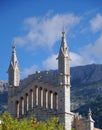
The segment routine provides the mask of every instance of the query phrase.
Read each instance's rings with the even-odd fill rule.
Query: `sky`
[[[35,71],[49,70],[53,69],[57,69],[57,60],[56,60],[61,42],[62,32],[64,26],[66,33],[66,37],[71,59],[71,66],[77,66],[89,64],[102,64],[102,0],[36,0],[0,0],[0,80],[7,80],[8,78],[7,72],[9,65],[11,57],[12,51],[12,46],[15,42],[16,48],[17,56],[21,73],[21,78],[27,77],[30,74],[35,73]]]

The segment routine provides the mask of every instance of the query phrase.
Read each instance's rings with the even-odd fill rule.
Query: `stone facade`
[[[91,116],[91,111],[89,108],[88,118],[85,118],[83,117],[77,113],[73,116],[75,116],[73,122],[75,130],[94,130],[94,121]]]
[[[26,78],[20,81],[20,71],[16,54],[15,46],[13,46],[12,56],[11,59],[8,71],[9,88],[8,89],[8,111],[14,116],[12,117],[18,118],[29,117],[29,115],[34,114],[38,120],[40,120],[44,121],[52,117],[53,116],[57,116],[61,119],[59,120],[64,123],[65,129],[66,130],[71,130],[72,126],[76,130],[94,130],[94,122],[91,117],[91,112],[89,112],[89,118],[86,120],[81,118],[77,115],[76,114],[71,112],[70,109],[70,58],[67,44],[64,30],[62,33],[62,39],[57,60],[58,60],[58,71],[45,71],[37,72],[34,74],[30,75]]]

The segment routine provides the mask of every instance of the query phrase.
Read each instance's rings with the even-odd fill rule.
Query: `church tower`
[[[58,90],[59,88],[58,92],[59,90],[58,97],[58,108],[61,122],[64,122],[65,126],[65,130],[71,130],[71,120],[70,105],[70,58],[67,44],[65,35],[65,31],[63,31],[62,34],[62,39],[60,48],[58,58],[58,63],[59,79],[59,85]]]
[[[10,64],[8,70],[8,80],[9,86],[19,86],[20,78],[20,71],[17,58],[16,53],[16,49],[15,51],[16,47],[14,44],[12,47],[12,54]]]

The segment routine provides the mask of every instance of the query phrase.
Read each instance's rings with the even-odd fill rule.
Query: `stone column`
[[[25,98],[21,97],[21,114],[24,115],[24,99]]]
[[[48,90],[46,90],[46,108],[48,108]]]
[[[36,106],[38,106],[38,87],[35,88],[35,93],[36,97],[35,98],[36,102]]]
[[[53,93],[51,91],[51,109],[53,109]]]

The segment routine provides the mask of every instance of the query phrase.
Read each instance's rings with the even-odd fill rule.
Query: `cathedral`
[[[70,103],[71,105],[70,98],[70,59],[68,47],[66,39],[66,35],[64,30],[62,33],[61,44],[59,49],[59,53],[57,58],[58,62],[58,70],[56,71],[38,71],[35,73],[30,75],[26,78],[22,80],[20,80],[20,71],[16,53],[16,49],[15,45],[13,45],[12,50],[12,54],[8,70],[8,80],[9,84],[8,91],[8,110],[14,118],[18,118],[29,117],[29,115],[34,114],[38,121],[45,121],[53,116],[55,116],[59,117],[60,121],[60,122],[64,123],[65,130],[70,130],[73,128],[76,130],[95,130],[94,125],[94,121],[92,118],[91,110],[89,109],[88,115],[87,119],[76,113],[72,113],[70,109]]]

